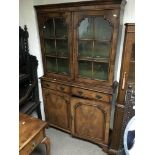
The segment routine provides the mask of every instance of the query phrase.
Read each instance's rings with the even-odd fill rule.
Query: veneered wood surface
[[[95,142],[106,144],[108,143],[109,132],[110,116],[111,105],[107,103],[105,103],[83,99],[75,98],[75,97],[71,99],[71,106],[72,124],[72,134],[80,137],[84,137],[84,139],[88,139]]]
[[[117,154],[117,152],[119,149],[121,138],[121,134],[123,123],[124,112],[126,99],[126,93],[128,86],[128,85],[129,69],[131,67],[130,64],[130,60],[132,52],[132,47],[134,43],[135,45],[135,24],[133,23],[129,23],[125,24],[126,27],[125,32],[124,45],[122,59],[121,69],[119,86],[117,100],[116,108],[115,113],[114,120],[114,124],[112,136],[112,140],[110,148],[110,152],[109,155],[113,154]],[[123,82],[123,77],[125,72],[126,72],[126,76],[124,85],[124,89],[122,88]]]
[[[125,96],[126,90],[128,86],[127,82],[128,80],[129,74],[129,70],[131,66],[130,65],[130,59],[131,57],[133,44],[135,43],[135,28],[134,24],[126,24],[126,28],[125,32],[127,33],[125,35],[124,46],[122,60],[121,68],[120,83],[120,84],[118,92],[117,103],[122,104],[120,105],[124,105],[125,103]],[[126,71],[126,76],[124,89],[122,89],[123,81],[123,76]]]
[[[92,84],[100,86],[107,86],[111,87],[113,82],[114,72],[115,57],[116,53],[117,43],[118,30],[119,30],[120,7],[117,7],[120,5],[121,1],[117,1],[117,3],[116,4],[113,0],[109,3],[111,4],[108,9],[106,1],[100,2],[102,1],[98,2],[93,2],[91,7],[91,2],[83,3],[77,3],[75,8],[68,7],[67,3],[63,5],[53,5],[41,6],[43,7],[38,6],[36,7],[38,20],[39,30],[41,45],[43,64],[45,75],[46,76],[57,80],[68,81],[74,81],[78,83],[82,83],[85,85]],[[88,78],[83,78],[79,76],[78,69],[78,59],[77,61],[78,53],[78,33],[79,23],[85,18],[89,16],[99,17],[100,16],[105,18],[105,20],[109,21],[109,26],[111,25],[113,30],[112,32],[111,45],[110,52],[109,50],[110,55],[109,60],[108,75],[108,79],[106,80],[100,80]],[[43,31],[42,29],[47,19],[52,19],[53,17],[58,18],[58,17],[62,17],[65,21],[68,26],[68,37],[69,41],[68,42],[70,54],[69,65],[70,74],[69,75],[57,74],[52,72],[48,72],[47,70],[46,63],[46,58],[45,54],[44,39]],[[86,11],[83,11],[82,6],[82,4],[85,10]],[[95,7],[94,3],[96,3]],[[75,4],[74,2],[73,5]],[[56,7],[59,6],[58,8]],[[59,7],[61,6],[62,8]]]
[[[25,114],[20,113],[19,116],[19,151],[27,145],[37,134],[47,126],[47,123],[41,120],[35,118],[31,116],[29,116]]]
[[[46,120],[47,120],[49,124],[53,124],[59,127],[63,128],[67,130],[69,130],[70,125],[69,122],[69,95],[55,91],[47,89],[43,89],[43,94],[45,110]]]
[[[96,1],[82,2],[62,4],[58,4],[42,6],[35,6],[37,14],[39,30],[41,45],[42,56],[44,69],[44,75],[41,79],[43,94],[46,119],[50,125],[65,131],[71,131],[74,136],[92,141],[108,149],[109,129],[111,106],[111,100],[113,92],[113,87],[112,85],[113,81],[115,58],[116,51],[117,45],[117,39],[120,21],[120,12],[124,4],[124,0],[106,0],[102,1]],[[78,32],[79,24],[82,20],[89,16],[101,16],[105,18],[109,23],[112,27],[113,31],[112,35],[110,53],[109,62],[108,77],[107,81],[81,77],[78,72]],[[68,26],[69,30],[68,40],[69,39],[68,45],[70,53],[69,67],[70,71],[70,75],[57,74],[53,72],[47,72],[45,50],[44,43],[43,26],[47,19],[54,18],[62,17]],[[72,100],[76,95],[76,99],[74,101]],[[77,108],[73,107],[77,105]]]

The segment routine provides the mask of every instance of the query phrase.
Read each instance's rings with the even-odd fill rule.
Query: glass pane
[[[135,81],[135,44],[133,44],[132,47],[131,58],[130,59],[129,70],[128,81],[129,83],[133,83],[134,85]]]
[[[54,36],[54,28],[53,19],[49,19],[51,20],[46,21],[44,26],[43,29],[44,33],[44,37],[47,38]]]
[[[84,61],[79,61],[79,75],[82,76],[88,77],[91,78],[92,76],[92,62]]]
[[[58,61],[58,71],[59,73],[68,74],[69,72],[69,60],[67,59],[63,59],[59,58],[57,59]]]
[[[80,57],[92,57],[93,42],[94,41],[79,41],[79,43],[78,52]]]
[[[135,63],[134,62],[130,62],[129,68],[129,72],[128,81],[130,83],[135,83]]]
[[[55,20],[55,25],[56,33],[56,37],[59,37],[63,38],[67,37],[68,31],[67,30],[67,26],[63,18],[57,18],[53,19]]]
[[[93,75],[93,79],[106,80],[108,80],[108,63],[102,63],[94,62]]]
[[[56,55],[55,48],[54,40],[45,39],[44,41],[45,43],[45,50],[46,54]]]
[[[57,72],[56,58],[48,58],[46,59],[47,63],[47,70],[51,72]]]
[[[112,34],[112,27],[107,20],[106,20],[102,17],[95,17],[94,22],[95,22],[94,26],[95,24],[95,39],[100,40],[111,40]]]
[[[66,40],[58,40],[57,38],[56,43],[56,48],[58,55],[59,56],[64,57],[68,57],[69,55],[68,42],[67,38]]]
[[[130,58],[131,61],[135,61],[135,44],[132,45],[132,46],[131,59]]]
[[[79,38],[90,38],[88,39],[93,38],[93,18],[86,18],[83,20],[82,21],[80,24],[79,29]]]
[[[96,58],[109,58],[110,48],[110,43],[98,42],[100,41],[95,41],[94,45],[94,49],[93,56]]]

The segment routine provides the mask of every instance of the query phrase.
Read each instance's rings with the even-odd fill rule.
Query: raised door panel
[[[43,89],[43,93],[44,103],[45,112],[46,120],[47,120],[49,124],[62,129],[69,131],[70,129],[70,112],[69,107],[70,109],[69,102],[69,95],[63,94],[65,93],[61,93],[51,90],[47,89]]]
[[[95,84],[101,84],[101,82],[108,85],[112,85],[113,80],[114,60],[115,57],[117,40],[118,28],[119,23],[118,22],[119,14],[118,10],[105,10],[101,11],[95,11],[75,12],[74,17],[74,36],[75,68],[75,80],[81,82]]]
[[[110,111],[111,107],[110,104],[106,103],[91,101],[92,100],[81,99],[73,97],[71,100],[71,104],[72,122],[72,134],[75,136],[92,141],[97,143],[101,145],[106,144],[108,144],[109,130]]]

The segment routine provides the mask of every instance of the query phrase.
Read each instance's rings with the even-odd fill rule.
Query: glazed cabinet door
[[[102,146],[108,144],[109,132],[109,131],[110,111],[111,107],[109,103],[106,103],[94,101],[86,99],[82,99],[74,97],[72,98],[71,99],[71,110],[72,124],[71,131],[73,136],[75,136],[88,140],[92,141],[101,145]]]
[[[61,12],[57,13],[53,12],[54,13],[43,13],[38,15],[40,38],[42,50],[42,54],[44,67],[44,72],[55,79],[71,79],[72,71],[71,67],[72,61],[72,55],[71,48],[72,50],[71,31],[71,14],[68,12]]]
[[[75,36],[74,41],[75,51],[76,57],[75,55],[76,69],[75,67],[76,74],[75,72],[76,81],[85,82],[93,84],[97,84],[101,85],[101,82],[105,84],[111,85],[113,81],[114,60],[116,51],[117,38],[118,28],[118,20],[119,14],[118,10],[105,10],[101,11],[95,11],[75,12],[74,17],[74,34]]]
[[[67,95],[63,93],[58,92],[48,89],[43,88],[43,93],[44,105],[46,120],[49,124],[49,125],[57,127],[66,131],[70,131],[70,106],[69,102],[70,98],[69,95]]]

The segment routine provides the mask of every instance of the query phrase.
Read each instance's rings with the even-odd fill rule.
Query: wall
[[[29,52],[37,57],[39,63],[38,68],[38,77],[41,77],[43,74],[43,69],[41,55],[40,44],[38,30],[36,18],[35,11],[33,7],[33,1],[31,0],[19,0],[19,25],[23,28],[26,23],[28,29],[29,35]],[[40,81],[39,82],[39,93],[41,104],[41,110],[43,118],[43,119],[45,118],[44,114],[43,105],[42,95]]]
[[[35,5],[39,5],[50,4],[63,3],[72,2],[85,1],[92,1],[90,0],[33,0],[33,4]]]
[[[36,56],[39,62],[38,71],[38,75],[40,78],[43,74],[43,70],[42,63],[40,46],[39,39],[37,23],[35,11],[33,7],[35,5],[51,4],[58,3],[72,2],[83,1],[81,0],[32,0],[19,0],[19,25],[22,26],[26,24],[28,28],[29,36],[29,45],[30,53]],[[123,19],[123,23],[130,22],[128,23],[135,22],[135,1],[133,0],[127,0],[127,5],[126,3],[125,10]],[[115,73],[115,80],[119,81],[119,76],[121,61],[122,50],[123,46],[124,32],[124,25],[123,28],[121,32],[120,46],[118,46],[116,58]],[[41,110],[44,118],[43,102],[42,98],[42,94],[41,90],[40,81],[39,82],[39,87],[41,106]],[[84,0],[87,1],[89,0]]]

